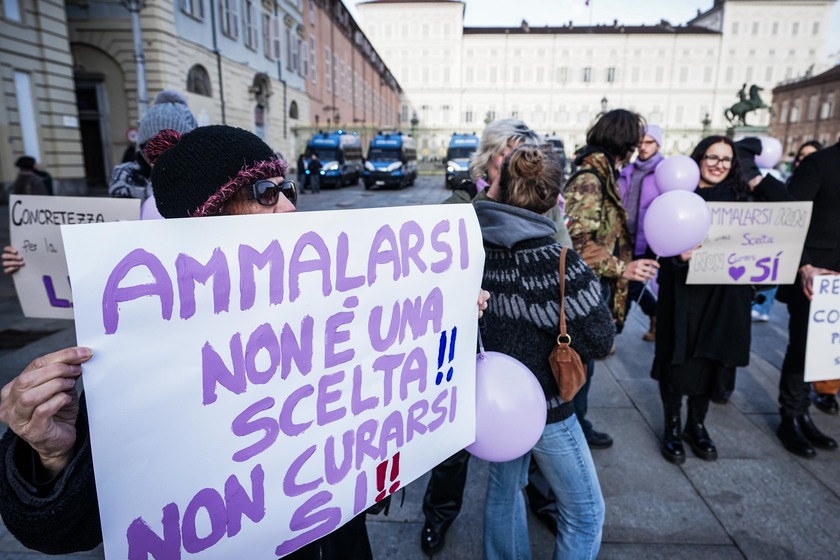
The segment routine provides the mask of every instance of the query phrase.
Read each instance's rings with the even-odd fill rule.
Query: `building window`
[[[464,117],[464,122],[468,124],[472,123],[473,121],[473,111],[471,108],[467,108],[465,112]]]
[[[536,83],[540,83],[544,82],[544,73],[545,75],[544,67],[538,67],[536,71]]]
[[[739,31],[739,22],[733,22],[732,27],[732,33],[733,35],[737,35]]]
[[[307,49],[307,45],[305,41],[298,39],[299,46],[300,50],[300,75],[304,77],[304,78],[308,76],[309,72],[308,67],[309,59]]]
[[[800,99],[795,100],[791,109],[790,116],[790,123],[796,123],[799,121],[801,106]]]
[[[280,53],[279,22],[279,18],[268,12],[262,12],[263,49],[264,53],[267,59],[274,60],[279,59]]]
[[[187,78],[187,84],[186,88],[188,92],[208,97],[212,96],[211,84],[208,72],[202,65],[194,65],[189,70]]]
[[[11,21],[18,22],[22,22],[19,0],[4,0],[2,10],[3,8],[3,14],[5,18]]]
[[[315,25],[316,17],[315,4],[315,0],[309,0],[309,16],[310,24],[313,28]]]
[[[257,7],[254,0],[242,0],[243,18],[243,28],[244,42],[246,47],[252,50],[257,50],[257,43],[258,39],[257,32]]]
[[[222,29],[222,33],[227,36],[234,39],[238,38],[239,21],[238,4],[238,0],[220,0],[220,6]]]
[[[606,81],[609,83],[613,83],[615,80],[615,67],[608,67],[606,73]]]
[[[779,115],[779,123],[784,124],[787,120],[788,114],[789,104],[787,100],[782,102],[781,109]]]
[[[807,116],[807,120],[812,121],[816,120],[817,115],[818,103],[818,95],[812,95],[809,100],[808,111]]]
[[[324,49],[325,71],[324,69],[325,83],[325,87],[326,91],[331,91],[331,55],[330,50],[327,46]]]
[[[797,35],[799,30],[799,22],[793,22],[792,27],[792,35]]]
[[[299,119],[299,113],[298,106],[295,100],[290,103],[289,112],[289,117],[292,119]]]
[[[773,22],[772,27],[772,35],[774,35],[774,36],[778,34],[779,27],[779,23],[777,22]]]
[[[655,80],[657,83],[661,83],[663,81],[664,77],[664,68],[660,67],[657,67],[655,73]]]
[[[833,118],[834,114],[835,95],[836,94],[832,93],[827,96],[827,100],[823,103],[821,111],[821,120],[829,119]]]
[[[631,71],[631,80],[634,84],[639,82],[640,72],[640,68],[636,66],[634,66]]]
[[[317,53],[315,40],[314,36],[310,36],[309,57],[310,55],[310,77],[313,84],[317,83]]]
[[[591,67],[584,67],[582,70],[582,81],[585,83],[589,83],[591,80]]]
[[[726,76],[725,80],[727,83],[731,83],[733,81],[734,69],[732,66],[730,66],[726,68]]]
[[[687,82],[688,78],[688,67],[684,66],[680,68],[679,80],[682,84],[683,83]]]
[[[186,14],[196,19],[200,20],[204,20],[203,0],[180,0],[181,11]]]
[[[332,76],[333,86],[333,90],[336,95],[339,95],[338,69],[339,62],[337,56],[334,52],[333,57]]]
[[[813,35],[817,35],[819,32],[820,27],[820,23],[818,22],[814,22],[813,24],[812,33]]]
[[[773,78],[773,70],[774,70],[772,66],[768,66],[766,69],[765,76],[765,81],[768,82],[772,82]]]
[[[442,108],[442,119],[443,123],[448,124],[450,119],[450,106],[448,105],[443,105]]]
[[[752,35],[757,35],[759,32],[759,22],[754,22],[752,25]]]

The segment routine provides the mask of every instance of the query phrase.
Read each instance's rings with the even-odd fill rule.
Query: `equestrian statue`
[[[748,113],[760,109],[769,109],[771,116],[773,113],[772,108],[764,103],[759,94],[764,89],[756,85],[752,85],[749,89],[749,97],[746,93],[747,84],[745,83],[738,93],[739,101],[724,111],[724,115],[731,124],[737,126],[746,126],[746,122],[745,118]]]

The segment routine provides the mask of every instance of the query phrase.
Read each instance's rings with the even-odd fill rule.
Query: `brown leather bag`
[[[570,402],[586,381],[586,368],[577,352],[570,347],[571,339],[566,330],[565,308],[564,303],[565,297],[564,293],[565,279],[565,258],[567,249],[564,245],[561,251],[559,264],[560,282],[560,319],[559,323],[560,333],[557,338],[557,345],[550,354],[549,359],[551,370],[559,388],[560,396],[563,401]]]

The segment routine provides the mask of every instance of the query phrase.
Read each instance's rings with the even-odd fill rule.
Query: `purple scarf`
[[[630,178],[630,183],[624,197],[623,203],[628,216],[628,227],[633,239],[633,243],[635,244],[641,192],[643,179],[648,175],[654,172],[656,167],[664,157],[659,151],[647,160],[643,161],[638,158],[632,163],[633,169]]]

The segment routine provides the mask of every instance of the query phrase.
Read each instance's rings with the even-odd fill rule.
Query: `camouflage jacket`
[[[577,173],[566,186],[565,194],[568,228],[574,250],[586,261],[597,277],[609,284],[611,295],[609,304],[614,318],[619,325],[623,324],[626,308],[628,281],[622,277],[627,265],[633,258],[632,242],[627,223],[627,215],[622,203],[614,169],[603,152],[597,151],[585,155]]]

